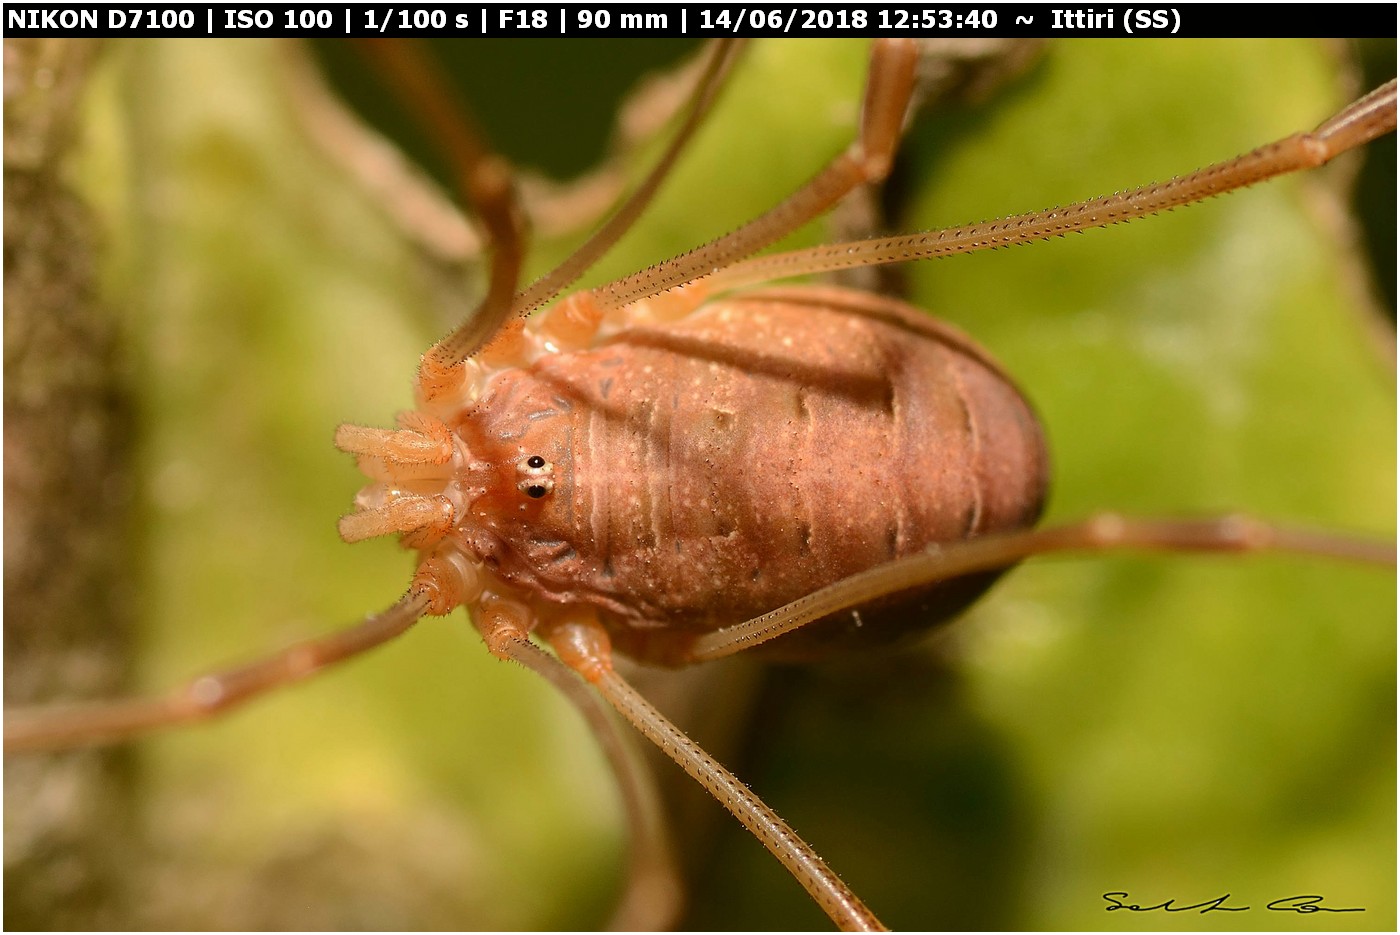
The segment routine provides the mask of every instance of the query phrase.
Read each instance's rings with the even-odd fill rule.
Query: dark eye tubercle
[[[517,471],[520,477],[517,487],[525,495],[533,499],[543,498],[553,490],[553,465],[542,456],[536,454],[526,457],[517,463]]]

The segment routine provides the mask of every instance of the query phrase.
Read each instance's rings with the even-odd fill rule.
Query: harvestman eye
[[[533,499],[539,499],[544,497],[553,490],[554,483],[553,478],[549,475],[553,468],[546,459],[539,455],[532,455],[520,462],[517,469],[526,476],[517,485],[519,490],[527,496]]]

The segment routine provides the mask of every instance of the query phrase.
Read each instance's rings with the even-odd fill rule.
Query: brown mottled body
[[[834,288],[794,288],[744,294],[709,303],[678,323],[626,327],[592,350],[543,356],[532,367],[501,372],[455,428],[475,454],[498,465],[501,496],[483,496],[463,530],[473,551],[503,580],[550,603],[597,607],[620,648],[647,662],[679,663],[693,635],[747,620],[847,576],[938,543],[1028,526],[1038,517],[1048,478],[1042,435],[1028,405],[996,364],[964,335],[899,302]],[[926,627],[959,610],[992,579],[986,575],[897,596],[876,616],[842,613],[822,626],[777,640],[779,655],[810,654],[858,627],[863,640],[897,637],[905,628]],[[534,455],[544,458],[554,469],[551,495],[532,500],[516,490],[514,465]],[[925,612],[898,613],[918,599]]]

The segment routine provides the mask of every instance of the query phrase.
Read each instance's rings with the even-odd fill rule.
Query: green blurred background
[[[1035,563],[1012,574],[958,625],[903,654],[766,673],[721,666],[700,694],[730,699],[734,719],[714,727],[727,762],[807,838],[892,927],[921,929],[1306,928],[1319,921],[1261,910],[1269,900],[1308,892],[1367,912],[1325,917],[1324,927],[1395,928],[1395,588],[1393,574],[1298,558],[1092,558]],[[336,423],[387,424],[407,404],[414,362],[470,291],[444,296],[442,270],[422,261],[356,186],[307,140],[285,88],[284,47],[255,42],[111,44],[92,83],[75,177],[98,210],[107,245],[106,279],[141,400],[140,685],[156,688],[386,606],[405,586],[412,562],[389,541],[343,546],[334,528],[362,479],[329,442]],[[101,918],[114,928],[588,928],[602,924],[619,880],[622,847],[616,796],[589,736],[543,684],[490,658],[461,616],[429,622],[400,643],[211,726],[149,740],[127,754],[136,831]],[[1395,513],[1394,377],[1367,334],[1368,283],[1336,195],[1345,166],[1123,228],[909,269],[910,297],[972,333],[1011,369],[1044,417],[1056,468],[1049,518],[1071,519],[1102,508],[1145,514],[1237,511],[1391,536]],[[1350,46],[1309,42],[1108,41],[1061,43],[993,98],[924,116],[910,133],[891,198],[895,228],[928,228],[1045,207],[1166,177],[1317,123],[1346,99]],[[754,44],[715,116],[652,212],[590,280],[627,272],[727,230],[775,202],[850,139],[858,106],[865,43],[800,41]],[[463,93],[520,131],[501,147],[523,166],[588,165],[601,150],[562,120],[596,97],[608,115],[632,78],[601,75],[612,64],[646,68],[678,49],[565,41],[463,44],[444,55],[477,71]],[[724,929],[825,928],[825,920],[781,869],[717,807],[690,799],[675,803],[693,879],[687,926]],[[1231,896],[1251,913],[1133,917],[1106,912],[1100,894],[1117,889],[1146,904]],[[581,235],[541,244],[535,274]]]

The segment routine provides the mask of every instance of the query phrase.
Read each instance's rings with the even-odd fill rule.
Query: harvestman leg
[[[598,229],[560,265],[527,288],[505,301],[495,286],[495,267],[490,299],[450,335],[429,350],[419,368],[419,390],[427,400],[450,395],[453,390],[472,380],[468,373],[478,366],[504,367],[521,365],[527,361],[530,342],[525,338],[525,315],[548,301],[597,261],[630,228],[654,196],[712,107],[743,44],[735,39],[715,42],[700,79],[685,108],[682,121],[661,157],[636,189]],[[587,344],[596,330],[602,314],[568,299],[544,318],[537,330],[558,347],[580,347]],[[411,77],[404,88],[415,92],[432,81]],[[496,233],[517,236],[520,231],[503,228]]]
[[[200,676],[165,697],[6,711],[4,745],[7,754],[113,743],[154,730],[212,719],[271,691],[311,678],[326,668],[377,647],[405,632],[434,608],[437,590],[430,576],[420,575],[404,598],[385,611],[351,628],[293,645],[260,660],[245,665]],[[618,782],[627,815],[629,836],[629,871],[626,889],[613,918],[617,928],[657,929],[673,921],[679,905],[679,887],[669,848],[659,800],[649,774],[598,700],[553,658],[534,647],[536,655],[517,654],[510,656],[555,684],[586,720],[600,743]]]
[[[1297,133],[1234,158],[1164,182],[1059,207],[966,226],[838,244],[754,258],[719,271],[704,281],[716,292],[792,277],[862,266],[930,259],[1020,244],[1129,221],[1231,192],[1278,176],[1319,167],[1342,154],[1397,130],[1396,81],[1392,80],[1349,105],[1311,132]]]
[[[525,253],[523,212],[515,191],[510,167],[501,157],[489,151],[467,108],[451,91],[437,68],[410,43],[387,39],[357,41],[361,49],[424,128],[438,141],[439,148],[450,160],[459,192],[480,218],[492,248],[489,286],[477,309],[457,329],[433,347],[429,353],[447,365],[461,361],[481,346],[507,317]]]
[[[509,616],[495,616],[484,610],[478,627],[484,635],[495,632],[496,637],[487,637],[487,644],[497,656],[517,662],[546,679],[569,700],[588,723],[610,763],[628,811],[629,863],[626,888],[606,927],[613,931],[653,930],[672,927],[679,915],[682,893],[669,844],[660,799],[647,766],[638,759],[636,751],[600,699],[572,671],[513,627],[500,622]],[[510,639],[501,640],[502,633],[509,633]]]
[[[731,233],[677,257],[592,290],[567,297],[543,316],[538,329],[553,338],[558,346],[573,349],[589,345],[606,313],[700,279],[777,241],[826,212],[857,187],[882,180],[889,173],[915,83],[918,47],[910,40],[877,40],[872,49],[858,137],[850,146],[784,201]],[[673,295],[672,310],[678,317],[699,306],[707,290],[699,289]],[[529,299],[524,311],[549,299],[536,289],[543,281],[521,295]]]
[[[924,552],[859,573],[746,622],[696,638],[685,661],[698,662],[716,659],[759,645],[831,614],[855,608],[881,597],[976,572],[999,570],[1031,557],[1059,552],[1146,551],[1197,552],[1283,552],[1394,567],[1397,555],[1394,543],[1367,540],[1278,525],[1245,516],[1229,516],[1190,520],[1128,518],[1107,513],[1073,524],[987,536],[928,547]]]
[[[918,48],[912,40],[877,40],[872,49],[864,96],[859,134],[855,142],[804,185],[775,207],[731,233],[673,259],[595,289],[591,295],[604,308],[618,307],[701,277],[773,243],[832,208],[841,199],[862,184],[881,181],[888,174],[900,138],[916,75]]]
[[[730,772],[683,733],[618,674],[612,666],[610,642],[606,631],[592,613],[546,622],[532,621],[525,606],[510,600],[486,600],[474,622],[492,652],[540,671],[546,658],[556,666],[561,661],[596,689],[610,705],[726,807],[793,875],[814,900],[843,931],[883,931],[885,927],[797,833]],[[548,656],[528,638],[532,629],[549,641],[559,659]]]
[[[424,615],[430,600],[426,594],[411,592],[384,612],[370,617],[357,626],[291,646],[255,662],[198,677],[165,697],[6,711],[3,747],[7,754],[117,742],[152,730],[206,720],[236,707],[268,691],[305,680],[325,668],[365,652],[405,632]]]

